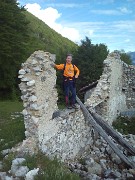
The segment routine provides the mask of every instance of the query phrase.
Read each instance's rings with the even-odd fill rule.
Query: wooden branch
[[[123,161],[129,166],[133,168],[135,168],[135,163],[130,161],[119,149],[115,144],[108,136],[104,131],[97,123],[91,115],[84,105],[77,96],[76,99],[78,103],[79,103],[82,110],[86,119],[93,127],[104,139],[110,146],[113,150],[120,158]]]
[[[116,131],[104,121],[102,117],[93,111],[91,109],[89,112],[91,113],[94,118],[95,121],[104,129],[106,133],[115,139],[116,143],[117,141],[122,146],[129,152],[133,155],[135,155],[135,148],[127,141],[119,135],[117,131]]]
[[[95,88],[98,82],[97,80],[96,82],[94,82],[90,84],[89,85],[84,87],[79,90],[80,93],[88,91],[88,90],[93,88],[94,86]]]

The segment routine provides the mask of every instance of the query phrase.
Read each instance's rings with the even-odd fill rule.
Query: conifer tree
[[[97,45],[92,44],[90,39],[87,36],[85,39],[81,41],[81,45],[80,45],[76,54],[75,55],[74,59],[75,64],[79,67],[80,71],[80,75],[78,80],[77,81],[77,85],[78,89],[91,83],[99,79],[101,74],[102,74],[103,66],[103,62],[107,56],[109,51],[108,50],[106,45],[102,44],[95,44]]]

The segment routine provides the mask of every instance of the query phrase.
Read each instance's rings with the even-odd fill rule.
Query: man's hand
[[[75,78],[78,78],[78,75],[75,75]]]
[[[55,67],[55,63],[51,63],[50,66],[54,68]]]

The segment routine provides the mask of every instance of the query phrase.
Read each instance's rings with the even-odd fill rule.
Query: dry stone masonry
[[[104,68],[103,73],[98,81],[96,88],[89,91],[85,94],[86,103],[85,103],[88,108],[95,108],[96,111],[110,124],[115,120],[118,115],[124,111],[133,110],[135,110],[135,68],[134,66],[130,66],[125,63],[121,61],[120,56],[117,52],[113,52],[108,55],[108,56],[104,61]]]
[[[26,62],[22,64],[22,67],[19,72],[19,78],[22,80],[19,86],[22,93],[21,97],[23,101],[24,107],[23,113],[24,117],[26,132],[25,130],[26,139],[23,143],[21,147],[25,150],[30,151],[34,153],[36,149],[39,149],[46,154],[50,156],[56,156],[60,158],[64,161],[66,159],[73,159],[79,156],[81,153],[86,151],[92,145],[93,141],[92,135],[93,129],[86,123],[83,115],[81,110],[77,111],[73,110],[64,110],[62,111],[58,110],[57,103],[58,95],[57,97],[56,82],[56,71],[51,65],[55,60],[55,56],[47,52],[40,51],[36,51],[30,56]],[[91,92],[87,92],[87,100],[85,104],[89,108],[95,108],[95,109],[109,124],[122,112],[135,107],[135,69],[133,66],[129,66],[120,60],[120,55],[117,53],[110,53],[104,62],[104,70],[102,76],[101,76],[95,89]]]
[[[50,156],[57,156],[63,160],[68,159],[72,159],[78,156],[82,151],[86,151],[92,143],[92,138],[91,134],[92,128],[86,124],[85,120],[81,111],[69,110],[62,111],[58,111],[57,102],[57,92],[55,87],[56,83],[56,71],[51,67],[51,63],[55,61],[55,56],[47,52],[39,51],[35,51],[26,62],[22,64],[22,68],[19,72],[19,78],[22,80],[19,86],[22,92],[22,97],[24,108],[23,112],[25,123],[26,132],[25,130],[26,139],[23,143],[22,147],[30,151],[34,151],[38,147],[41,151]]]

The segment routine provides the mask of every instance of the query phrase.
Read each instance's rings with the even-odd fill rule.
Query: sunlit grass
[[[25,137],[24,132],[25,130],[23,118],[22,114],[19,113],[23,110],[22,102],[15,102],[7,101],[3,101],[1,102],[0,103],[0,151],[4,150],[5,149],[11,148],[19,142],[23,140]]]

